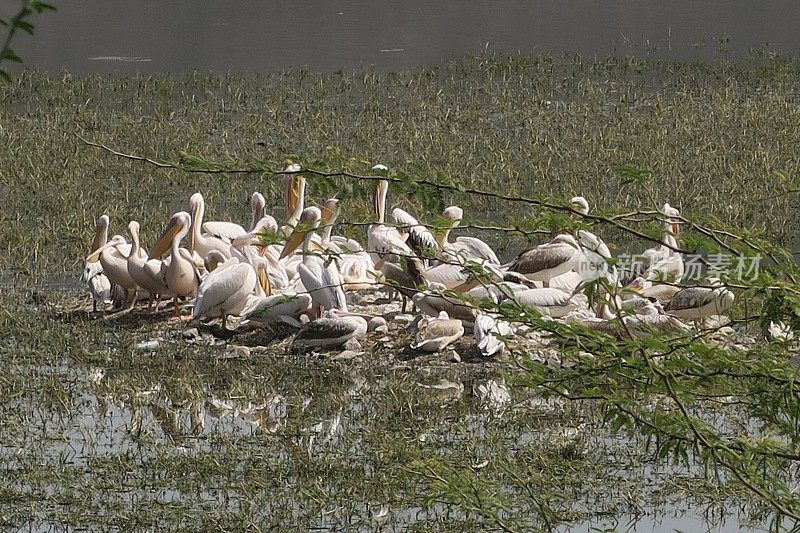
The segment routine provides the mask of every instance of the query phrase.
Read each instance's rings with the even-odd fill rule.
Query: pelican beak
[[[671,225],[671,229],[673,234],[676,236],[679,234],[680,223],[678,222],[672,222]]]
[[[473,279],[467,281],[453,288],[452,291],[461,293],[465,293],[474,288],[478,285],[478,280],[473,277]]]
[[[87,262],[93,263],[98,262],[103,251],[109,248],[116,246],[119,243],[114,241],[110,241],[105,244],[93,252],[88,256],[84,259]]]
[[[296,250],[301,244],[305,237],[306,232],[302,231],[293,231],[289,237],[280,255],[279,259],[282,259],[286,257]]]
[[[173,217],[162,235],[149,252],[148,256],[151,258],[160,258],[169,248],[173,239],[178,233],[182,229],[183,225],[179,222],[177,218]]]
[[[258,281],[262,289],[267,296],[271,296],[271,287],[268,275],[265,268],[259,268],[257,276],[258,277]]]

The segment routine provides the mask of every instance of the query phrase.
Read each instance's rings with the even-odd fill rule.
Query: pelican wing
[[[223,240],[230,244],[235,239],[243,236],[247,234],[247,231],[241,226],[235,223],[220,221],[209,221],[203,223],[202,228],[205,233]]]
[[[557,245],[547,244],[524,251],[508,266],[508,270],[512,270],[524,274],[530,274],[557,268],[572,260],[576,254],[576,249],[568,245],[556,244]]]
[[[226,312],[237,307],[242,299],[242,305],[247,295],[252,292],[257,282],[255,270],[247,263],[237,263],[223,268],[219,267],[208,275],[203,281],[199,287],[193,313],[194,319],[203,316],[216,316],[222,312]]]
[[[466,236],[461,236],[456,239],[455,243],[461,245],[462,249],[467,250],[468,254],[472,257],[479,260],[484,260],[495,265],[499,265],[500,261],[490,246],[480,239]]]
[[[436,239],[430,231],[419,223],[414,217],[405,211],[399,208],[395,208],[392,213],[395,222],[401,227],[397,228],[400,233],[407,234],[406,244],[417,253],[418,256],[425,258],[430,257],[435,257],[439,254],[440,248],[439,244]]]
[[[675,311],[699,308],[711,302],[715,295],[714,290],[706,287],[687,287],[676,292],[670,301],[665,307],[665,311]]]

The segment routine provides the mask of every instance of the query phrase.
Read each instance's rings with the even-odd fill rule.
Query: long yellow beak
[[[302,243],[305,237],[306,232],[300,231],[293,231],[289,237],[280,255],[279,259],[282,259],[286,257],[296,250]]]
[[[92,263],[99,261],[103,251],[107,249],[118,245],[119,243],[112,240],[108,242],[93,252],[85,258],[85,261]]]
[[[173,218],[170,222],[162,235],[149,252],[148,256],[151,258],[160,258],[170,247],[172,241],[181,229],[183,226],[177,219]]]
[[[265,268],[259,268],[257,273],[258,281],[262,289],[267,296],[271,296],[271,287],[268,275]]]

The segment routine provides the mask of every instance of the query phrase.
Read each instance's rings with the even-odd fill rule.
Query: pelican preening
[[[298,348],[333,348],[367,335],[367,324],[357,308],[364,296],[347,296],[357,291],[366,294],[380,284],[402,295],[402,314],[410,298],[419,313],[411,349],[438,352],[472,329],[478,351],[485,357],[501,355],[518,328],[500,316],[503,307],[545,319],[580,324],[621,337],[645,337],[658,333],[681,333],[691,328],[684,321],[698,322],[730,310],[735,296],[719,279],[711,278],[706,285],[679,287],[684,271],[677,238],[682,220],[679,211],[666,203],[661,210],[664,235],[659,245],[644,252],[647,265],[633,281],[621,282],[608,246],[599,236],[584,229],[558,234],[546,243],[530,247],[503,265],[487,242],[465,235],[450,240],[451,231],[462,231],[463,209],[455,204],[445,208],[434,230],[400,207],[391,210],[394,225],[386,222],[388,179],[374,178],[373,219],[366,233],[366,245],[333,233],[342,204],[336,197],[306,208],[306,180],[299,165],[289,163],[285,168],[285,223],[281,227],[273,216],[264,212],[266,201],[258,191],[250,196],[251,214],[248,230],[236,223],[204,221],[206,202],[199,191],[189,198],[189,211],[175,213],[148,254],[142,245],[139,222],[129,221],[130,243],[120,234],[109,238],[109,218],[104,214],[97,219],[94,238],[81,278],[91,293],[95,312],[114,296],[115,306],[122,294],[132,310],[140,297],[147,296],[155,314],[163,298],[171,298],[178,318],[182,301],[190,305],[192,320],[221,320],[222,329],[228,329],[228,316],[238,316],[235,328],[287,326],[299,328],[292,345]],[[569,201],[572,218],[588,217],[589,202],[578,195]],[[602,280],[597,291],[583,290],[597,280]],[[373,170],[382,171],[387,168],[377,164]],[[374,316],[375,308],[362,311]]]

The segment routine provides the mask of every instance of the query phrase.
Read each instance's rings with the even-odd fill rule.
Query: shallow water
[[[530,53],[581,53],[591,56],[628,55],[688,59],[717,59],[728,54],[738,59],[753,49],[792,54],[798,51],[800,4],[786,0],[759,4],[748,0],[695,2],[691,0],[584,2],[579,1],[517,0],[502,2],[445,0],[431,3],[423,0],[332,2],[265,2],[250,0],[235,3],[145,0],[132,3],[118,3],[99,0],[80,0],[58,3],[58,12],[38,17],[36,38],[21,35],[16,44],[27,64],[52,72],[107,73],[201,71],[261,71],[269,69],[300,68],[328,71],[355,69],[368,64],[381,69],[398,69],[431,65],[488,47],[490,51],[520,51]]]

